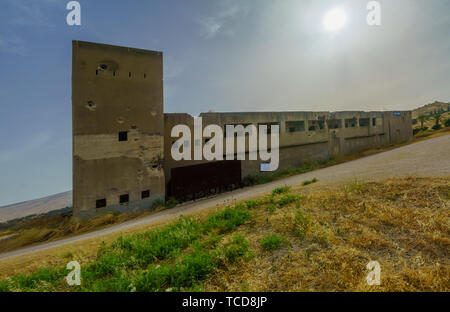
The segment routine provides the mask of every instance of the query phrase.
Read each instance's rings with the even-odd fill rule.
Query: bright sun
[[[345,25],[347,20],[347,16],[345,11],[341,9],[334,9],[330,11],[324,16],[323,23],[325,30],[332,32],[334,32],[340,29]]]

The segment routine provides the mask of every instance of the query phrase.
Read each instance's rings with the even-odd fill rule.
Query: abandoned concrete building
[[[193,129],[194,117],[185,113],[165,114],[163,107],[163,54],[159,52],[78,41],[73,41],[72,99],[73,119],[73,206],[75,216],[90,216],[108,211],[132,212],[150,207],[156,199],[164,200],[170,197],[186,200],[232,187],[237,187],[246,176],[261,174],[261,160],[209,161],[205,160],[175,161],[171,155],[171,147],[176,138],[171,137],[172,126],[183,124]],[[224,127],[228,125],[280,125],[279,152],[279,170],[295,167],[300,167],[303,163],[356,152],[406,140],[412,136],[411,111],[369,112],[354,111],[342,112],[299,112],[264,112],[202,113],[203,128],[212,123]],[[207,137],[200,144],[208,142]]]

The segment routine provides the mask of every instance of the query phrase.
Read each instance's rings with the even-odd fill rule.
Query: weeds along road
[[[450,176],[450,134],[440,137],[408,145],[385,152],[369,156],[337,165],[282,179],[267,184],[250,187],[219,195],[215,197],[188,203],[144,217],[118,224],[105,229],[72,237],[0,254],[0,259],[9,258],[64,245],[128,229],[136,226],[140,226],[173,218],[184,214],[188,214],[218,205],[226,204],[264,194],[279,186],[290,186],[301,185],[303,181],[316,178],[320,181],[312,187],[320,186],[324,187],[356,179],[367,179],[371,180],[383,178],[413,175],[424,176]]]

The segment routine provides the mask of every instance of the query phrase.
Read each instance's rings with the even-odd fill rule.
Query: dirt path
[[[145,217],[133,220],[101,230],[81,235],[1,254],[0,259],[3,259],[26,254],[109,234],[131,228],[157,222],[212,207],[264,194],[279,186],[292,186],[299,185],[305,180],[315,178],[319,180],[318,186],[339,183],[354,179],[374,179],[412,175],[425,176],[450,176],[450,135],[436,138],[405,146],[385,152],[326,168],[291,177],[266,184],[250,187],[219,195],[215,197],[184,204],[172,209],[167,210]]]

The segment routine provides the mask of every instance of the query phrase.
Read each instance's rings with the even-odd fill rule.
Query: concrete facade
[[[163,96],[162,53],[150,51],[75,41],[73,45],[73,79],[72,83],[73,117],[73,165],[74,215],[79,216],[90,216],[110,210],[129,212],[150,207],[154,200],[167,198],[172,173],[172,169],[208,163],[208,160],[172,160],[171,146],[178,138],[171,138],[171,131],[174,125],[187,125],[192,131],[192,144],[206,144],[207,137],[201,142],[194,142],[194,118],[188,114],[163,114]],[[354,153],[367,149],[404,141],[412,136],[411,111],[393,112],[357,112],[254,112],[232,113],[202,113],[203,127],[211,124],[220,125],[224,130],[226,125],[280,125],[279,170],[300,166],[305,162]],[[261,160],[248,160],[248,153],[241,163],[241,178],[260,173]]]
[[[73,46],[72,100],[73,114],[73,202],[75,215],[90,215],[106,210],[131,211],[144,205],[148,205],[157,198],[164,199],[165,191],[163,164],[164,121],[163,114],[163,61],[161,52],[150,51],[75,41]]]
[[[363,112],[355,111],[353,112],[245,112],[229,113],[201,113],[203,128],[211,124],[220,125],[224,130],[226,125],[272,125],[277,123],[280,127],[279,154],[280,159],[279,170],[298,167],[307,162],[324,159],[341,155],[346,155],[394,143],[406,141],[412,136],[411,111],[393,112]],[[174,161],[171,155],[171,146],[177,139],[170,136],[172,128],[176,125],[183,124],[190,127],[192,136],[190,141],[194,142],[194,117],[188,114],[165,114],[165,145],[164,166],[166,187],[171,179],[171,169],[184,166],[189,166],[207,162],[206,160]],[[260,169],[261,160],[249,160],[248,153],[241,164],[243,178],[249,175],[261,174]],[[246,139],[246,153],[250,149]],[[207,138],[203,138],[203,145]],[[304,125],[297,128],[296,125]]]

